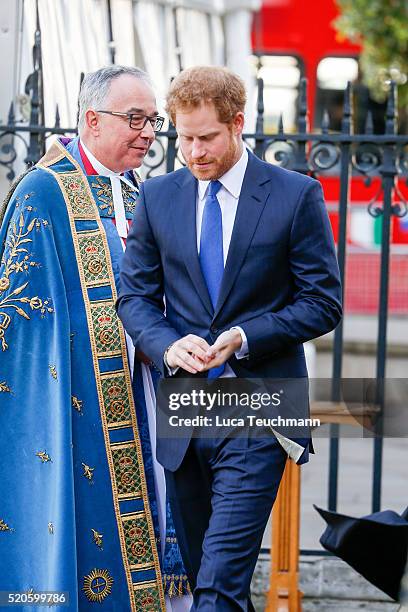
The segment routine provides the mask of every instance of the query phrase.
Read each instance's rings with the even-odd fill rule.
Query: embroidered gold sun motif
[[[0,520],[0,531],[13,531],[7,523],[1,519]]]
[[[55,365],[49,365],[50,372],[52,377],[56,380],[58,379],[57,371]]]
[[[71,396],[72,407],[77,411],[81,413],[82,411],[83,401],[79,399],[75,396]]]
[[[112,591],[112,587],[114,580],[106,569],[93,569],[90,574],[85,576],[83,590],[89,601],[101,603]]]
[[[103,536],[103,534],[97,532],[96,530],[92,529],[91,529],[93,536],[93,540],[96,545],[100,548],[102,548]]]
[[[93,478],[93,473],[95,468],[93,468],[88,465],[84,463],[82,463],[83,468],[84,468],[83,472],[83,476],[89,480],[92,480]]]
[[[11,393],[11,389],[10,388],[5,381],[0,381],[0,392]]]
[[[42,463],[49,462],[51,461],[51,457],[48,455],[46,451],[40,451],[36,453],[36,457],[37,456],[41,459]]]
[[[30,320],[29,312],[20,305],[27,304],[32,311],[39,310],[42,316],[54,312],[50,299],[43,299],[37,296],[31,297],[25,296],[19,297],[28,286],[30,282],[26,282],[12,290],[8,295],[1,295],[11,287],[11,280],[13,276],[22,273],[26,275],[31,267],[39,267],[40,264],[32,259],[32,255],[26,247],[33,241],[29,236],[34,230],[38,230],[47,225],[47,221],[37,218],[33,218],[24,232],[26,222],[24,214],[29,209],[27,207],[19,213],[18,218],[11,222],[5,245],[5,250],[1,262],[2,270],[0,278],[0,341],[2,350],[5,351],[9,348],[5,337],[5,333],[11,322],[11,317],[7,314],[6,310],[14,311],[26,320]]]

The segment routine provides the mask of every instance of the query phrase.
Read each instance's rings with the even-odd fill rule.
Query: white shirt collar
[[[110,176],[108,177],[115,176],[120,177],[120,173],[115,172],[106,167],[101,163],[97,159],[89,150],[86,146],[82,140],[80,140],[81,145],[89,161],[94,169],[99,175],[104,176]]]
[[[244,144],[242,154],[240,158],[223,176],[218,179],[222,185],[234,198],[238,199],[240,194],[245,173],[248,161],[248,154],[246,146]],[[201,200],[205,198],[207,189],[210,181],[198,180],[198,191],[199,199]]]

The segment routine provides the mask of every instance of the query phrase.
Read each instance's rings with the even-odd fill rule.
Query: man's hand
[[[179,367],[193,374],[207,370],[206,364],[211,359],[206,355],[210,349],[209,344],[202,338],[193,334],[189,334],[175,342],[168,351],[166,356],[167,364],[171,369]]]
[[[240,332],[235,329],[231,329],[222,333],[217,339],[215,343],[207,350],[206,357],[206,364],[204,369],[206,370],[217,367],[223,364],[236,352],[240,350],[242,343],[242,338]]]

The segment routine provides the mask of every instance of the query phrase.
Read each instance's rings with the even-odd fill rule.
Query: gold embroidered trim
[[[119,428],[132,426],[131,413],[131,409],[125,377],[123,371],[106,373],[101,375],[101,380],[104,406],[107,417],[107,423],[109,430]]]
[[[158,552],[156,546],[154,528],[149,505],[146,480],[144,472],[142,451],[136,418],[124,330],[118,321],[114,307],[117,297],[116,289],[107,239],[90,187],[78,164],[58,141],[52,146],[57,150],[61,150],[76,168],[74,172],[59,173],[40,162],[37,166],[51,173],[59,184],[66,204],[78,266],[91,344],[95,376],[100,405],[102,423],[113,494],[113,499],[124,566],[128,587],[132,612],[138,612],[141,608],[135,600],[128,553],[124,533],[124,525],[121,518],[115,469],[109,437],[106,412],[104,408],[102,385],[102,375],[99,369],[98,358],[117,355],[123,358],[123,372],[131,408],[131,419],[134,439],[132,443],[138,460],[141,492],[144,502],[146,518],[146,536],[148,536],[152,557],[152,565],[155,569],[157,578],[156,587],[156,597],[159,601],[161,612],[165,612],[164,594]],[[101,303],[93,304],[89,299],[75,220],[89,219],[97,222],[104,249],[105,261],[108,270],[109,282],[112,293],[112,300],[105,303],[108,310],[107,317],[114,315],[116,321],[104,319],[104,312],[97,310]],[[117,353],[113,349],[112,335],[118,340],[121,350]],[[97,329],[94,329],[95,320]]]
[[[164,583],[166,586],[166,591],[169,597],[180,596],[184,595],[186,592],[191,594],[191,589],[186,575],[169,575],[165,574],[163,577]]]
[[[109,278],[106,272],[103,259],[104,260],[105,255],[103,242],[98,229],[97,231],[91,230],[93,231],[81,232],[77,232],[78,242],[84,269],[84,273],[87,287],[93,287],[107,285],[109,284]]]
[[[137,610],[141,612],[157,612],[156,607],[157,595],[157,587],[155,583],[147,582],[146,583],[136,584],[133,585],[134,589],[134,593],[136,602]]]
[[[109,423],[107,426],[109,431],[117,429],[120,429],[124,427],[131,427],[132,425],[132,421],[130,420],[128,421],[123,421],[116,423]]]
[[[137,571],[141,570],[154,569],[154,562],[150,562],[152,563],[147,563],[131,564],[130,567],[131,571]]]
[[[102,180],[101,177],[96,177],[91,183],[91,187],[96,190],[96,194],[100,203],[98,205],[101,210],[107,210],[108,215],[113,215],[114,210],[114,206],[112,192],[112,187],[108,178],[109,183]]]
[[[108,177],[102,177],[98,176],[91,180],[90,185],[95,191],[97,207],[102,211],[106,211],[108,216],[114,216],[114,206],[112,192],[112,188],[110,180]],[[123,201],[126,214],[127,213],[133,214],[138,196],[139,196],[139,185],[137,189],[133,189],[125,182],[121,181],[121,186]]]
[[[58,154],[56,154],[57,149],[56,149],[55,145],[53,145],[40,160],[42,165],[45,166],[53,165],[65,158],[66,156],[64,151],[62,151]]]
[[[138,459],[137,450],[134,441],[123,443],[119,443],[111,444],[112,459],[116,480],[117,488],[119,499],[134,499],[142,497],[140,468]]]
[[[122,356],[120,333],[121,329],[114,305],[110,299],[110,301],[89,302],[90,312],[92,319],[94,336],[98,358],[105,357],[115,357]]]
[[[118,495],[118,499],[121,501],[130,501],[136,499],[140,499],[142,496],[140,492],[138,491],[137,491],[133,493],[119,493]]]

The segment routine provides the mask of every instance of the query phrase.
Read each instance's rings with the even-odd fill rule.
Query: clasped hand
[[[240,332],[236,329],[223,332],[211,347],[202,337],[190,334],[180,339],[173,344],[168,351],[167,356],[167,363],[170,368],[174,368],[179,367],[193,374],[206,371],[224,364],[231,356],[241,348],[242,340]]]

